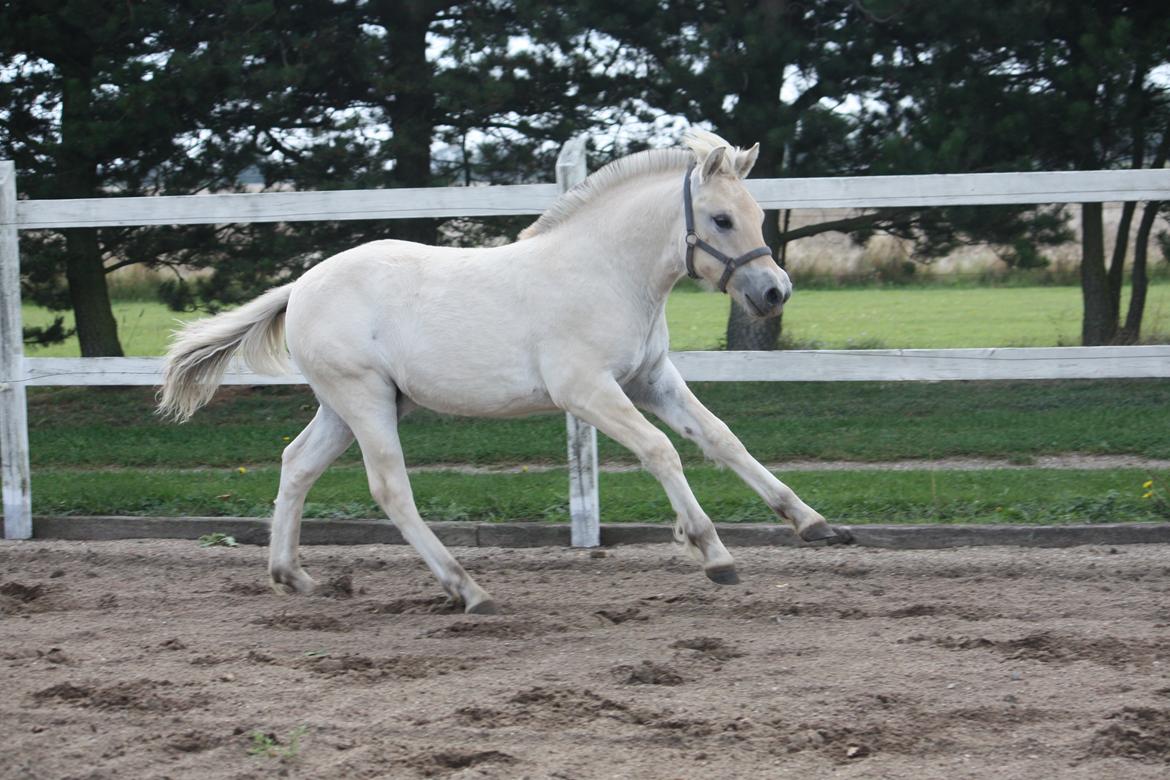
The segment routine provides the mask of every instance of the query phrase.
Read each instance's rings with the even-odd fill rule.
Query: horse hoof
[[[740,580],[734,565],[722,565],[703,570],[707,577],[713,582],[720,585],[732,585],[739,584]]]
[[[465,614],[493,615],[499,614],[500,611],[494,600],[489,598],[469,605],[465,607]]]
[[[302,571],[291,574],[274,575],[270,577],[270,586],[275,593],[282,596],[291,595],[308,595],[316,589],[316,582],[308,575]]]
[[[853,536],[846,527],[831,527],[823,520],[812,524],[799,533],[800,538],[806,542],[824,542],[828,545],[850,544],[854,541]]]

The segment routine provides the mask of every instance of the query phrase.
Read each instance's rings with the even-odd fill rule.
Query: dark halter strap
[[[698,280],[699,276],[694,267],[694,254],[697,246],[724,264],[724,271],[717,285],[720,292],[726,292],[726,286],[734,272],[742,266],[757,257],[772,255],[771,249],[764,245],[733,258],[699,238],[695,231],[693,201],[691,190],[691,175],[697,163],[691,162],[686,172],[683,191],[685,225],[686,229],[686,267],[688,275]]]

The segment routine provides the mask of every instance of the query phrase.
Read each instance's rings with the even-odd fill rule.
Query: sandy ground
[[[325,586],[312,597],[277,597],[266,588],[262,548],[202,549],[190,541],[0,543],[0,721],[4,725],[1,778],[455,777],[542,778],[880,777],[903,778],[1163,778],[1170,772],[1170,546],[1051,549],[990,548],[908,552],[870,549],[749,549],[737,551],[743,585],[721,588],[707,582],[693,563],[668,546],[625,547],[598,553],[555,548],[454,550],[505,610],[500,616],[475,617],[452,611],[413,552],[403,547],[321,547],[305,549],[306,566]]]

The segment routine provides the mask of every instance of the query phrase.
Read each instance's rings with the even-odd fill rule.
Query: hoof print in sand
[[[339,632],[345,632],[351,630],[334,617],[321,615],[280,613],[276,615],[266,616],[252,620],[253,624],[279,629],[297,631],[305,630]]]
[[[684,678],[669,667],[649,661],[643,661],[638,665],[634,666],[624,665],[615,667],[612,671],[618,682],[629,685],[652,685],[673,686],[680,685],[685,682]]]
[[[1127,707],[1107,717],[1114,722],[1098,731],[1090,745],[1090,757],[1122,757],[1149,762],[1170,763],[1170,709],[1139,707]]]
[[[500,751],[492,750],[473,751],[453,749],[421,753],[408,762],[425,777],[431,777],[452,773],[486,764],[503,765],[513,764],[517,761],[514,756]]]
[[[671,644],[671,648],[692,650],[709,659],[720,661],[725,661],[745,656],[746,653],[741,652],[730,646],[723,639],[715,637],[696,637],[698,638],[679,640]]]

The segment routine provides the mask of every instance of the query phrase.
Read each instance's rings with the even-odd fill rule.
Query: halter
[[[697,246],[724,264],[724,271],[717,285],[719,291],[725,293],[727,284],[735,271],[754,258],[773,254],[768,246],[759,247],[733,258],[699,238],[695,231],[693,204],[691,189],[691,176],[696,164],[692,161],[687,170],[684,181],[683,193],[686,234],[686,267],[688,275],[695,279],[701,278],[694,268],[694,253]]]

